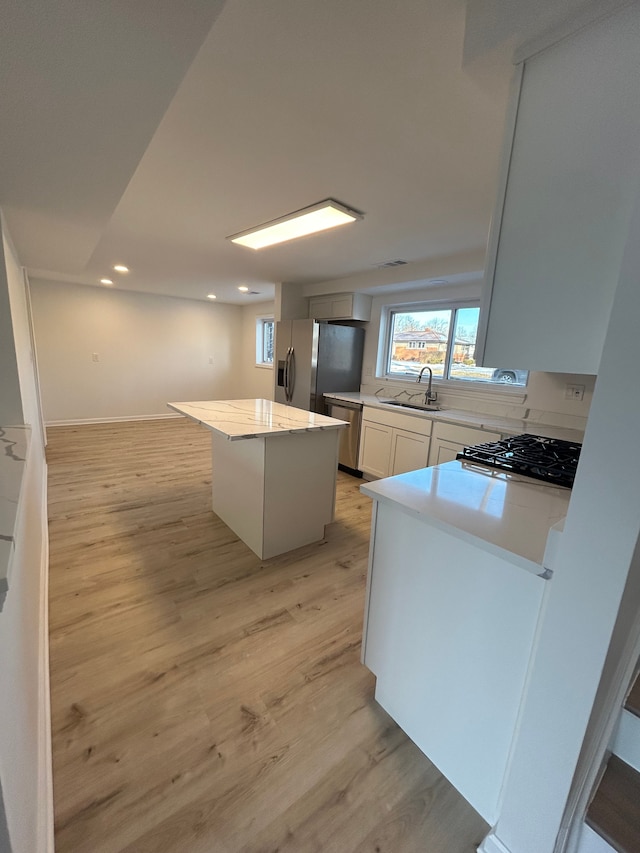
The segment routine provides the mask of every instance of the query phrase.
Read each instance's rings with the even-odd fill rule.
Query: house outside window
[[[274,321],[273,317],[259,317],[256,321],[256,365],[272,367],[274,358]]]
[[[528,378],[527,371],[476,366],[475,349],[480,309],[478,305],[451,305],[432,307],[425,304],[414,306],[410,309],[391,309],[388,316],[386,350],[386,375],[390,378],[417,377],[421,369],[427,366],[433,371],[434,379],[469,381],[506,385],[525,386]]]

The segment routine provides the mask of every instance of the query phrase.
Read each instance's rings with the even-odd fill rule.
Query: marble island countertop
[[[416,517],[538,575],[546,576],[545,569],[549,568],[545,553],[550,529],[565,518],[571,494],[569,489],[547,485],[528,478],[459,461],[454,461],[361,485],[361,491],[375,500],[398,507]]]
[[[439,410],[423,411],[406,407],[386,405],[395,398],[354,392],[324,393],[325,398],[357,403],[388,411],[394,411],[419,418],[426,418],[430,420],[498,432],[504,435],[517,435],[528,433],[569,441],[582,443],[583,434],[580,430],[557,426],[526,419],[517,419],[453,408],[443,408]]]
[[[30,435],[30,428],[26,426],[0,428],[0,609],[7,591],[11,560],[13,552],[14,534],[16,524],[22,480],[25,468]]]
[[[347,426],[346,422],[333,418],[263,399],[246,399],[242,400],[223,400],[168,403],[169,408],[188,417],[205,427],[231,440],[237,440],[331,429],[341,429]]]

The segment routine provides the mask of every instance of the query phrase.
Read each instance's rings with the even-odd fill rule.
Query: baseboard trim
[[[92,424],[128,422],[154,420],[183,418],[184,416],[178,413],[166,413],[168,414],[144,415],[135,415],[101,418],[76,419],[66,420],[52,420],[46,422],[46,427],[56,427],[75,426]]]
[[[496,836],[492,830],[483,840],[478,849],[478,853],[512,853]]]
[[[41,490],[41,533],[42,537],[41,558],[39,663],[39,694],[38,775],[39,779],[38,792],[38,852],[43,853],[54,853],[54,813],[52,763],[50,685],[49,670],[49,614],[48,603],[49,581],[49,552],[47,500],[47,465],[43,463]]]

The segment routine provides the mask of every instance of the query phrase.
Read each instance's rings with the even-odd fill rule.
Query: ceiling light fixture
[[[349,223],[363,218],[363,214],[347,207],[332,199],[327,199],[320,202],[246,231],[240,232],[227,238],[233,242],[256,250]]]
[[[215,294],[207,294],[207,298],[213,300],[217,298]]]
[[[124,265],[119,264],[115,265],[114,265],[113,269],[118,272],[121,273],[127,273],[129,272],[129,268]]]
[[[110,279],[106,278],[102,278],[100,281],[101,284],[106,285],[112,285],[113,283],[114,282]]]
[[[249,288],[246,286],[239,286],[238,289],[241,292],[245,293],[249,291]]]

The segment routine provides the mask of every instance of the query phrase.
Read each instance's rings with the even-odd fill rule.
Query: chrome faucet
[[[433,373],[431,368],[426,364],[421,370],[416,381],[420,383],[425,370],[429,370],[429,379],[427,389],[425,393],[425,405],[428,405],[437,401],[437,392],[433,392],[432,389]]]

